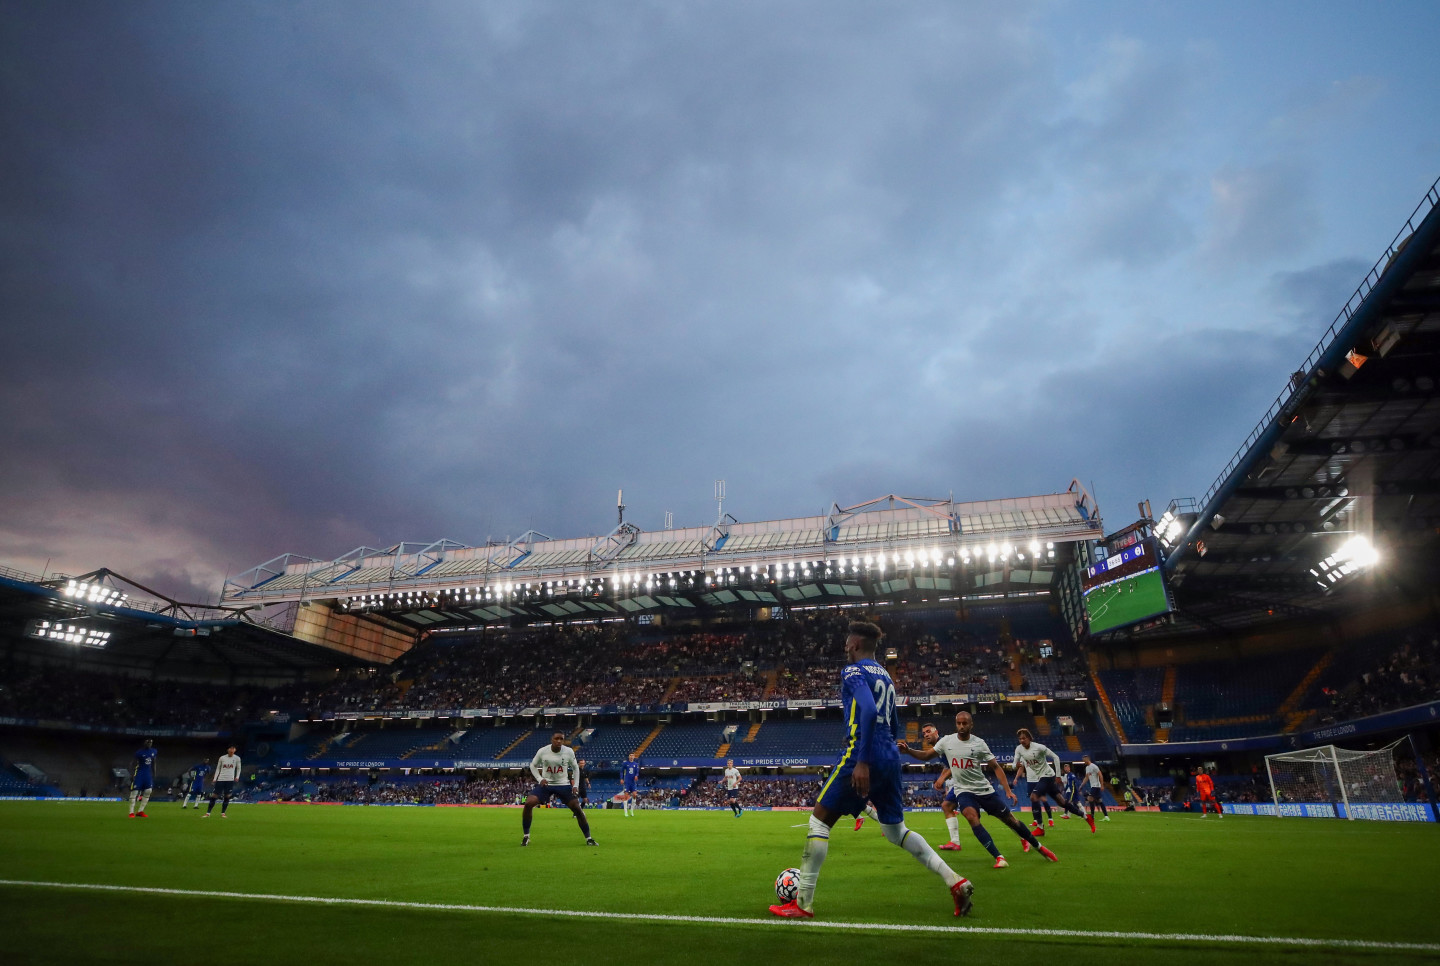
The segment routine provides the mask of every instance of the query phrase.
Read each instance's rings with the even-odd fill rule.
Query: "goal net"
[[[1287,813],[1286,805],[1344,805],[1348,814],[1352,804],[1398,803],[1404,800],[1396,763],[1396,748],[1404,739],[1373,751],[1354,751],[1327,745],[1309,749],[1265,756],[1275,805],[1282,816]]]

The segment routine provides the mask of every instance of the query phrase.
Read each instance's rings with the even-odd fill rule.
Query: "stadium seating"
[[[482,726],[468,730],[456,745],[454,751],[457,758],[482,760],[496,758],[531,729],[528,725]]]
[[[724,739],[721,726],[714,722],[688,723],[677,723],[666,725],[644,751],[642,760],[676,759],[684,757],[703,758],[713,758]]]
[[[591,762],[614,761],[622,761],[642,743],[654,729],[654,724],[605,724],[598,726],[583,745],[575,751],[577,756]]]
[[[843,730],[838,720],[815,720],[771,718],[761,726],[753,741],[732,743],[729,755],[733,757],[762,757],[792,755],[816,755],[839,754],[843,745]]]
[[[343,750],[346,757],[387,758],[403,757],[411,752],[433,745],[446,742],[451,732],[447,729],[424,729],[405,728],[365,733],[346,744]]]
[[[1164,668],[1152,667],[1148,668],[1105,670],[1098,672],[1100,680],[1110,696],[1121,725],[1132,741],[1146,740],[1151,732],[1151,726],[1147,723],[1146,710],[1161,702]]]

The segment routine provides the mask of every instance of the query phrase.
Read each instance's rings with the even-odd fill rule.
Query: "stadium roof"
[[[1175,587],[1181,629],[1230,630],[1275,618],[1318,617],[1395,595],[1417,598],[1433,590],[1440,514],[1440,229],[1440,184],[1438,180],[1255,428],[1200,501],[1176,502],[1159,534],[1171,547],[1166,565]]]
[[[647,532],[625,522],[603,537],[556,539],[531,531],[508,543],[474,548],[443,539],[427,545],[402,543],[384,550],[360,547],[330,562],[286,554],[229,580],[221,600],[228,605],[332,599],[351,612],[383,611],[424,629],[500,621],[593,619],[642,612],[738,605],[800,604],[915,593],[934,598],[972,594],[990,597],[1047,590],[1056,567],[1068,560],[1067,543],[1098,539],[1104,531],[1093,498],[1076,480],[1062,493],[966,503],[889,495],[847,508],[835,504],[828,515],[745,523],[723,513],[711,527]]]
[[[372,663],[294,637],[259,622],[249,608],[221,608],[175,602],[105,569],[74,578],[56,574],[47,578],[0,567],[0,639],[9,653],[24,653],[47,660],[62,658],[105,667],[195,673],[206,676],[269,677]]]

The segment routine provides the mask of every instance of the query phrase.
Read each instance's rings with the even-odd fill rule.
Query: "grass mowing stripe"
[[[495,906],[334,897],[327,897],[79,883],[0,879],[0,886],[65,889],[327,905],[360,906],[405,909],[658,922],[678,922],[708,925],[744,925],[917,933],[1019,935],[1042,938],[1087,939],[1171,942],[1214,942],[1284,947],[1440,952],[1440,943],[1416,943],[1388,941],[1204,934],[960,926],[939,926],[916,924],[870,923],[699,916]]]

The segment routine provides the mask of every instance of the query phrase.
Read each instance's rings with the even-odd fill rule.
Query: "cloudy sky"
[[[106,566],[190,599],[214,600],[223,578],[287,550],[328,559],[362,544],[516,536],[530,527],[560,538],[607,532],[618,487],[642,529],[713,521],[712,480],[728,480],[728,510],[744,521],[810,514],[889,493],[981,499],[1063,490],[1074,476],[1093,486],[1112,529],[1133,521],[1137,500],[1201,494],[1439,173],[1440,6],[1433,2],[1148,3],[534,2],[94,3],[2,0],[0,33],[0,564],[74,572]]]

